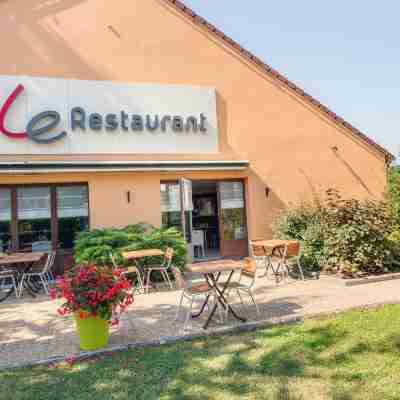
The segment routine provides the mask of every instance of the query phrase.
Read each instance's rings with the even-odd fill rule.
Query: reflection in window
[[[224,240],[241,240],[246,238],[246,226],[244,198],[244,187],[242,182],[221,182],[220,185],[221,207],[221,212],[223,228],[223,236]]]
[[[0,252],[5,252],[10,249],[11,245],[11,189],[0,189]]]
[[[181,214],[180,187],[178,183],[161,183],[161,202],[162,222],[162,226],[166,228],[173,227],[182,230],[181,218]]]
[[[88,190],[86,185],[74,185],[72,186],[63,186],[57,187],[57,205],[58,227],[58,236],[59,246],[64,249],[72,249],[74,245],[74,241],[78,233],[87,230],[89,221],[88,214]]]
[[[51,241],[52,237],[51,230],[51,212],[50,187],[42,186],[36,187],[21,187],[17,189],[18,241],[19,249],[24,250],[32,250],[36,251],[39,248],[51,248]]]

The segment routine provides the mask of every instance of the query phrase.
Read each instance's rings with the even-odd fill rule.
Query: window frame
[[[59,244],[58,238],[59,236],[58,224],[57,195],[57,187],[80,186],[85,186],[88,194],[88,224],[89,230],[91,225],[90,220],[90,195],[88,182],[77,182],[59,183],[54,183],[21,184],[1,184],[0,188],[6,188],[11,190],[11,251],[19,251],[18,234],[18,208],[17,189],[25,187],[50,187],[50,215],[52,238],[52,249],[57,251]],[[72,250],[70,249],[62,249],[65,250]]]

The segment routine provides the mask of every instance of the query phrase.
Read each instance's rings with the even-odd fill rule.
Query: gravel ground
[[[283,318],[304,317],[321,313],[326,313],[358,307],[363,307],[379,303],[393,303],[400,302],[400,281],[390,281],[350,287],[344,287],[333,278],[323,277],[319,280],[293,281],[278,284],[264,277],[259,277],[254,290],[255,298],[260,307],[261,315],[257,316],[252,305],[242,308],[236,303],[235,308],[250,321],[264,320],[274,322]],[[72,317],[59,317],[57,313],[58,300],[54,302],[46,296],[42,295],[34,299],[28,296],[18,299],[12,298],[0,304],[0,367],[19,365],[55,357],[73,357],[80,354],[79,343]],[[207,313],[197,320],[192,320],[186,332],[182,332],[183,315],[178,323],[173,322],[177,307],[180,291],[161,291],[143,295],[137,295],[129,312],[123,317],[119,326],[111,330],[109,347],[140,342],[150,342],[183,335],[201,333]],[[239,325],[237,321],[230,318],[223,323],[216,321],[210,325],[209,332],[225,326]],[[234,304],[236,298],[231,298]]]

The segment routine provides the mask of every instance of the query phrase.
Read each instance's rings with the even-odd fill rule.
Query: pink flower
[[[73,366],[75,362],[75,358],[73,357],[68,357],[70,358],[66,358],[65,361],[69,366]]]

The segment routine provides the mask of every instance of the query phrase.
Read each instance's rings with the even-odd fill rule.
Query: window
[[[0,252],[11,250],[34,251],[49,251],[54,248],[72,249],[77,233],[89,229],[88,196],[88,188],[86,184],[73,184],[71,185],[32,185],[8,187],[0,187]]]
[[[17,188],[17,207],[18,229],[18,242],[20,250],[26,250],[31,249],[37,251],[44,249],[51,249],[52,234],[51,227],[51,204],[50,187],[47,186],[39,187],[23,187]]]
[[[4,189],[0,188],[0,252],[5,252],[11,248],[11,218],[12,214],[11,207],[11,189],[5,188]]]
[[[240,240],[246,238],[246,222],[244,198],[244,186],[242,182],[221,182],[220,185],[221,207],[221,212],[223,227],[223,236],[224,240]]]
[[[58,234],[58,238],[59,246],[64,249],[69,249],[73,248],[74,241],[78,233],[88,229],[89,225],[88,210],[88,191],[86,186],[77,185],[75,186],[61,186],[56,189],[57,200]]]

